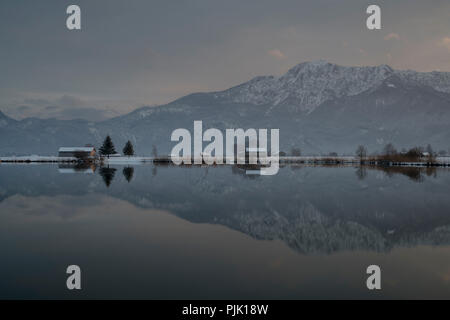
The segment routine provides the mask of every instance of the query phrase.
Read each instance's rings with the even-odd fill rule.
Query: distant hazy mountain
[[[280,77],[268,76],[259,77],[221,92],[191,94],[166,105],[140,108],[128,114],[101,122],[90,122],[82,120],[69,121],[29,118],[18,122],[0,113],[0,150],[1,155],[16,154],[55,154],[58,146],[83,145],[90,142],[98,146],[106,134],[110,134],[119,150],[128,139],[134,142],[138,154],[150,154],[154,144],[160,153],[168,153],[174,144],[170,140],[171,132],[178,127],[192,130],[193,120],[203,120],[204,128],[279,128],[281,150],[289,152],[292,147],[300,147],[305,155],[334,152],[343,153],[353,153],[357,145],[365,144],[371,152],[381,150],[385,143],[392,142],[399,148],[430,144],[436,149],[450,149],[450,73],[442,72],[423,73],[412,71],[397,71],[386,65],[371,67],[343,67],[323,61],[300,63]]]

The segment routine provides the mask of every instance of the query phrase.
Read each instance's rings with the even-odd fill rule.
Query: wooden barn
[[[58,156],[61,157],[73,157],[81,159],[94,158],[96,155],[96,149],[93,147],[61,147],[58,152]]]

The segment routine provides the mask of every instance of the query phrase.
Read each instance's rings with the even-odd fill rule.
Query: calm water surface
[[[56,165],[12,165],[0,164],[0,298],[130,298],[179,299],[350,298],[450,298],[450,171],[443,169],[432,170],[396,169],[388,171],[347,167],[283,167],[276,176],[247,176],[242,169],[234,167],[184,167],[143,165],[130,167],[90,168],[60,168]],[[75,292],[66,289],[66,267],[71,264],[80,265],[82,272],[82,290]],[[382,291],[369,291],[366,287],[366,267],[373,263],[382,268]]]

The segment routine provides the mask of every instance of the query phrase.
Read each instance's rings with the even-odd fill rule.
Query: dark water
[[[55,165],[2,165],[0,169],[0,298],[132,298],[179,299],[350,298],[450,298],[450,171],[444,170],[393,169],[388,171],[347,167],[283,167],[276,176],[246,176],[241,169],[229,167],[183,167],[143,165],[139,166],[86,169],[59,168]],[[66,267],[72,264],[80,265],[82,272],[82,291],[66,290]],[[371,291],[366,288],[366,267],[372,264],[380,265],[382,272],[382,290]]]

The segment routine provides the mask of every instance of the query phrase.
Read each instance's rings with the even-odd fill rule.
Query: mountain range
[[[395,70],[386,65],[365,67],[353,67],[341,66],[320,60],[298,64],[281,76],[261,76],[224,91],[204,93],[193,93],[165,105],[139,108],[130,113],[100,122],[81,120],[64,120],[29,118],[17,121],[0,112],[0,155],[25,155],[29,154],[54,155],[60,146],[82,146],[89,143],[99,146],[106,135],[110,134],[119,152],[127,140],[132,140],[138,155],[150,155],[155,145],[159,154],[168,154],[175,143],[170,141],[171,132],[179,127],[193,131],[193,120],[202,120],[204,130],[211,127],[223,130],[230,128],[280,128],[280,150],[289,153],[292,148],[300,148],[303,154],[326,154],[333,152],[352,155],[359,144],[365,145],[370,153],[380,151],[386,143],[392,143],[400,149],[431,144],[435,150],[449,150],[450,143],[450,72],[423,72]]]

